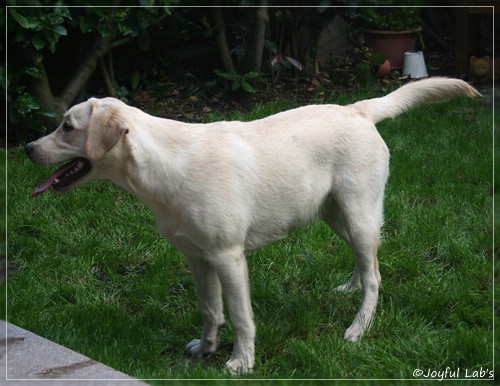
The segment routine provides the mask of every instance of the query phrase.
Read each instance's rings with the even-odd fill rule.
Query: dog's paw
[[[359,290],[361,287],[361,285],[353,284],[350,282],[339,286],[334,289],[334,292],[345,293],[353,292]]]
[[[186,345],[186,351],[190,354],[195,358],[201,358],[205,355],[211,352],[211,351],[206,349],[201,339],[194,339]]]
[[[362,336],[364,332],[364,330],[360,324],[358,323],[354,324],[354,322],[346,331],[344,335],[344,339],[347,341],[356,342],[358,342]]]
[[[229,372],[233,375],[238,375],[251,373],[253,369],[253,358],[233,358],[231,357],[226,363],[226,367]]]
[[[368,317],[363,314],[360,317],[359,313],[355,318],[350,327],[346,331],[344,335],[344,339],[348,341],[354,342],[358,342],[366,331],[369,329],[372,320],[371,317]]]

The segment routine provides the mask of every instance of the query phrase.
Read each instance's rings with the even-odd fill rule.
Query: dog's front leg
[[[224,321],[221,286],[217,273],[209,263],[200,258],[188,258],[188,263],[195,283],[199,308],[203,322],[203,333],[201,339],[195,339],[186,345],[186,350],[196,358],[200,358],[204,355],[215,351],[219,345],[221,330],[225,323]]]
[[[253,318],[253,314],[250,301],[250,293],[247,264],[242,248],[232,248],[227,250],[221,251],[211,254],[210,258],[218,274],[221,284],[233,329],[235,334],[235,340],[231,357],[226,363],[227,368],[234,373],[245,373],[251,371],[254,365],[254,351],[255,329]]]

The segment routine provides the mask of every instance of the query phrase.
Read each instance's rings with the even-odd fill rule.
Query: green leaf
[[[372,63],[377,66],[378,66],[384,63],[386,59],[385,55],[382,53],[374,53],[372,60]]]
[[[126,24],[122,22],[118,23],[118,30],[122,35],[126,36],[130,35],[135,37],[137,34],[137,33],[131,26]]]
[[[51,45],[55,45],[57,43],[58,37],[57,35],[52,32],[48,30],[44,30],[43,33],[43,35],[47,43]]]
[[[50,26],[54,26],[62,24],[64,22],[64,18],[55,14],[52,15],[51,14],[49,18],[50,22]]]
[[[233,82],[231,86],[232,91],[235,91],[239,89],[240,87],[240,83],[238,82]]]
[[[48,29],[54,32],[59,35],[65,36],[67,35],[67,31],[66,28],[61,25],[52,25],[54,26],[50,26]]]
[[[210,22],[209,22],[207,14],[203,14],[202,19],[201,17],[201,22],[203,26],[207,29],[211,30]]]
[[[41,69],[37,67],[29,67],[25,69],[25,72],[35,78],[41,78],[43,74]]]
[[[26,38],[24,31],[20,31],[20,33],[17,33],[14,39],[14,42],[17,43],[21,43],[26,41],[27,40],[27,36]]]
[[[108,8],[93,7],[92,9],[99,18],[99,19],[103,20],[107,19],[108,15],[108,12],[105,10]]]
[[[247,79],[251,78],[255,78],[259,77],[259,73],[255,72],[249,72],[243,75],[243,77]]]
[[[149,27],[151,23],[150,19],[148,18],[146,14],[142,13],[137,13],[136,15],[138,24],[140,29],[143,30]]]
[[[277,45],[272,41],[268,40],[265,40],[264,47],[273,54],[276,54],[278,51]]]
[[[38,51],[33,54],[33,58],[36,64],[38,64],[42,62],[43,58],[43,54],[39,51]]]
[[[34,47],[38,50],[42,50],[45,47],[46,43],[45,39],[43,39],[43,37],[37,34],[32,39],[32,43]]]
[[[14,9],[10,8],[9,11],[10,14],[17,22],[22,27],[26,29],[28,29],[30,28],[30,24],[26,18],[15,11]]]
[[[70,20],[72,20],[72,18],[69,9],[66,7],[58,7],[56,8],[55,9],[55,14],[59,15]]]
[[[86,16],[80,16],[79,19],[79,24],[80,30],[82,33],[86,33],[92,31],[92,22],[90,18]]]
[[[107,24],[105,23],[100,23],[97,27],[97,29],[102,36],[105,37],[111,36],[113,33],[113,28]]]
[[[215,74],[220,77],[227,80],[237,80],[239,76],[236,73],[232,72],[226,72],[216,69],[214,69]]]
[[[18,113],[23,115],[29,113],[33,110],[39,110],[40,106],[38,102],[31,94],[27,93],[23,93],[16,99],[14,103],[14,107]]]
[[[255,93],[256,91],[247,81],[243,80],[241,80],[241,87],[247,92],[251,93]]]

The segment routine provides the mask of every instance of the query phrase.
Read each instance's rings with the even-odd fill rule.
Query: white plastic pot
[[[408,75],[412,78],[418,79],[419,78],[427,77],[428,75],[426,67],[424,58],[422,50],[417,52],[405,52],[403,68],[402,75]]]

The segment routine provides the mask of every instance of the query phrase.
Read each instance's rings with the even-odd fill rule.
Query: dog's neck
[[[192,137],[199,136],[198,130],[194,131],[191,125],[170,120],[148,116],[147,120],[141,119],[141,125],[148,124],[155,127],[150,130],[141,130],[141,126],[132,126],[124,138],[122,144],[121,160],[124,171],[122,175],[109,177],[114,183],[123,188],[144,202],[153,202],[158,199],[164,204],[174,199],[181,189],[190,158],[193,154],[192,144],[197,142]]]

